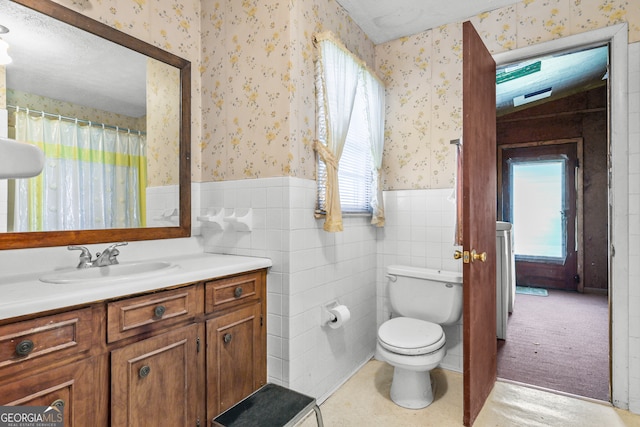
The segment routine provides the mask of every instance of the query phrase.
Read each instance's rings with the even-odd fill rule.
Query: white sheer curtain
[[[369,145],[373,164],[370,202],[372,213],[371,223],[379,227],[384,226],[385,220],[382,192],[382,160],[384,144],[385,108],[385,91],[384,84],[361,60],[356,57],[330,32],[314,35],[319,56],[316,66],[316,87],[318,111],[318,140],[315,145],[321,159],[326,166],[327,176],[325,187],[326,197],[319,196],[319,205],[327,212],[324,227],[325,231],[342,231],[342,217],[338,187],[338,166],[345,141],[355,135],[362,137],[362,141]],[[354,189],[355,182],[347,180],[349,189]],[[368,152],[362,161],[369,163]],[[359,110],[354,116],[354,107]],[[318,185],[322,189],[322,181]]]
[[[385,225],[385,218],[382,189],[382,159],[384,147],[385,105],[385,89],[383,84],[371,73],[363,70],[362,75],[363,86],[366,102],[366,111],[373,164],[375,171],[373,175],[372,192],[371,200],[372,214],[371,224],[381,227]]]
[[[319,129],[326,133],[326,144],[316,141],[315,148],[326,166],[327,173],[326,192],[326,216],[323,230],[333,232],[343,230],[338,181],[338,164],[346,139],[357,88],[360,65],[342,48],[342,44],[333,40],[330,33],[324,33],[315,36],[320,58],[317,63],[318,71],[316,75],[316,88],[320,96],[318,112]]]
[[[13,231],[38,231],[137,227],[145,225],[146,147],[146,136],[104,127],[80,125],[76,122],[49,118],[43,115],[35,117],[24,110],[17,110],[16,115],[16,139],[36,145],[45,152],[45,166],[41,175],[33,178],[16,180]]]

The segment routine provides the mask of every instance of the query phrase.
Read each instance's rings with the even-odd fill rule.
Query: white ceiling
[[[405,36],[413,35],[448,23],[459,22],[484,12],[490,11],[508,5],[518,3],[518,0],[396,0],[392,1],[376,0],[336,0],[376,45]]]
[[[7,86],[12,89],[100,109],[133,117],[145,116],[146,110],[146,58],[140,54],[68,25],[10,1],[0,0],[0,24],[8,28],[10,32],[0,35],[9,45],[9,54],[12,58],[12,63],[6,66]]]

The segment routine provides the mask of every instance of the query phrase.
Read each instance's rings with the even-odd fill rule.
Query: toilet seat
[[[389,351],[399,354],[408,355],[422,355],[434,352],[438,350],[444,346],[446,341],[444,331],[440,325],[426,321],[407,317],[397,317],[384,322],[380,327],[378,331],[378,340],[381,346]]]

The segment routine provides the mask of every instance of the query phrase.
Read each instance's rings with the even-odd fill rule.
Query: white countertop
[[[174,267],[164,270],[157,275],[122,278],[116,280],[58,284],[46,283],[39,280],[44,272],[36,272],[0,277],[0,320],[29,314],[116,298],[136,293],[157,290],[176,285],[235,274],[269,267],[273,264],[270,259],[264,258],[204,253],[150,259],[147,261],[165,261],[173,263]]]

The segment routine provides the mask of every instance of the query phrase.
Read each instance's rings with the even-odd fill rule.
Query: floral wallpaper
[[[145,117],[137,118],[75,104],[34,94],[8,89],[6,96],[6,101],[8,105],[17,106],[42,111],[53,114],[57,114],[68,117],[73,117],[98,123],[103,123],[115,126],[136,130],[145,131],[147,127]],[[9,126],[13,126],[12,117],[11,113]]]
[[[451,179],[454,168],[454,151],[450,149],[450,140],[460,137],[462,126],[461,106],[456,100],[461,100],[462,92],[461,70],[462,62],[461,25],[451,24],[410,37],[405,37],[376,47],[376,67],[387,88],[386,136],[383,163],[385,189],[437,188],[453,186]]]
[[[376,69],[387,84],[386,138],[383,165],[385,176],[384,189],[441,188],[453,186],[455,174],[455,149],[448,142],[462,135],[462,38],[461,23],[452,23],[419,34],[379,45],[375,47]],[[629,22],[629,43],[640,41],[640,8],[635,0],[525,0],[519,3],[475,16],[471,20],[491,52],[497,53],[623,22]]]
[[[222,2],[203,2],[202,39],[203,116],[202,171],[203,181],[211,181],[278,176],[293,176],[315,179],[315,155],[312,148],[315,131],[315,108],[312,34],[317,31],[333,30],[353,52],[373,65],[374,46],[335,1],[268,2],[257,0],[238,0]]]
[[[179,161],[180,113],[179,106],[181,102],[180,95],[180,77],[178,69],[153,59],[149,58],[147,62],[147,114],[146,118],[147,136],[147,184],[153,187],[179,184]]]
[[[315,113],[312,33],[330,29],[355,53],[374,68],[387,84],[387,121],[384,159],[385,189],[440,188],[453,186],[455,155],[449,141],[462,133],[461,23],[452,23],[412,36],[375,46],[334,0],[277,2],[252,0],[202,1],[198,0],[168,1],[55,0],[64,5],[192,61],[192,176],[194,181],[214,181],[277,176],[315,177],[315,154],[312,149],[315,132]],[[524,0],[519,3],[476,16],[471,19],[492,53],[513,49],[625,21],[629,23],[629,42],[640,41],[640,11],[635,0]]]

